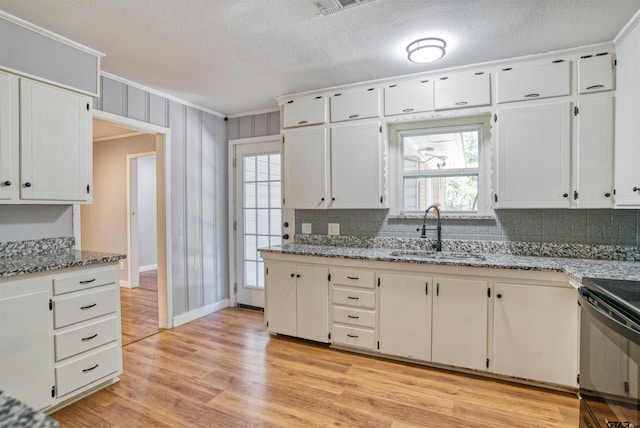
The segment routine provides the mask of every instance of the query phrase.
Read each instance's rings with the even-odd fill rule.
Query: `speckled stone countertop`
[[[400,250],[380,248],[363,248],[298,244],[287,244],[280,246],[259,249],[261,253],[274,253],[347,259],[408,263],[447,265],[452,266],[465,266],[500,269],[511,269],[535,271],[563,272],[580,282],[585,277],[595,277],[634,280],[640,281],[640,262],[634,261],[602,260],[584,259],[557,257],[522,256],[518,255],[481,253],[482,259],[433,259],[409,254],[393,255]]]
[[[0,392],[0,428],[55,428],[59,426],[57,421],[39,412],[17,399],[1,391]]]
[[[115,262],[126,258],[126,255],[101,252],[74,250],[74,238],[54,238],[41,240],[0,243],[0,278],[10,277],[19,275],[97,264]]]

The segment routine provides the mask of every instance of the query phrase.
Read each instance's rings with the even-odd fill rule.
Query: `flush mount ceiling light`
[[[409,44],[406,49],[408,53],[408,59],[415,63],[426,63],[438,60],[445,55],[446,42],[444,40],[437,38],[424,38],[415,41]]]

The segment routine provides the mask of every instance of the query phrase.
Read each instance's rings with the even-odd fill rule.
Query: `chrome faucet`
[[[424,216],[423,223],[421,231],[421,238],[426,238],[426,230],[427,232],[426,223],[426,219],[428,214],[431,209],[433,209],[437,217],[437,241],[433,244],[433,248],[438,252],[442,251],[441,226],[441,217],[440,213],[439,204],[437,203],[426,208]]]

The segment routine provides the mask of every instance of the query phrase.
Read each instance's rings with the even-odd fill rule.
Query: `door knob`
[[[5,180],[3,184],[6,186],[11,186],[11,184],[12,184],[10,180]]]
[[[23,185],[28,188],[32,186],[33,185],[29,182],[27,182]]]

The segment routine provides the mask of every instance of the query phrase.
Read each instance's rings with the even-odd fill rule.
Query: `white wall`
[[[141,271],[147,270],[144,267],[157,266],[157,234],[156,193],[156,156],[138,158],[138,227],[139,265]]]
[[[26,206],[0,205],[0,242],[6,242],[49,238],[66,237],[73,237],[72,216],[72,207],[67,205],[45,206]]]

